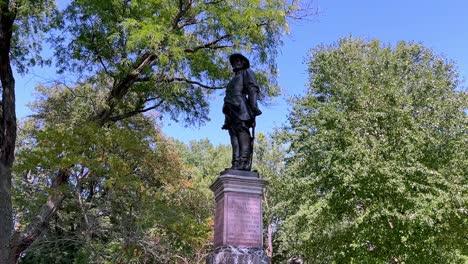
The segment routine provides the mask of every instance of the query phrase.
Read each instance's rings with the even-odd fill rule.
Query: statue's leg
[[[240,155],[240,159],[241,169],[244,170],[250,170],[250,155],[252,155],[251,144],[251,138],[250,133],[247,127],[245,126],[240,130],[239,135]]]
[[[231,142],[232,150],[232,163],[231,161],[232,167],[230,168],[235,169],[239,169],[240,163],[240,150],[239,139],[237,134],[233,129],[229,129],[229,133]]]

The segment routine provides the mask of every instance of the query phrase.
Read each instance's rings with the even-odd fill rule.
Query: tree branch
[[[135,115],[138,114],[150,111],[151,110],[155,109],[161,106],[164,101],[165,100],[161,100],[161,101],[154,105],[150,107],[146,108],[141,107],[143,108],[138,109],[119,115],[114,116],[109,118],[109,121],[116,122],[124,119]]]
[[[202,45],[191,48],[186,48],[184,51],[188,53],[193,53],[199,50],[204,49],[217,49],[229,47],[232,47],[232,45],[223,45],[217,46],[216,44],[222,41],[223,40],[230,38],[232,36],[229,34],[227,34],[217,39]]]
[[[65,193],[61,188],[67,184],[69,176],[69,169],[60,169],[51,186],[51,191],[48,197],[47,202],[42,208],[40,212],[25,229],[22,233],[15,233],[12,242],[12,255],[17,261],[19,258],[21,253],[31,245],[34,241],[45,233],[48,229],[49,222],[56,213],[61,205],[65,197]]]
[[[191,7],[193,3],[193,0],[189,0],[184,6],[184,4],[183,0],[179,0],[179,10],[173,20],[172,27],[174,29],[179,29],[183,27],[179,26],[179,22],[180,22],[182,18],[187,12]]]
[[[196,85],[206,89],[214,90],[218,90],[223,89],[227,86],[210,86],[197,81],[190,80],[185,78],[181,78],[175,77],[173,78],[165,79],[162,81],[167,83],[176,82],[183,82]]]
[[[118,83],[114,85],[107,99],[107,107],[99,110],[97,115],[91,119],[98,121],[98,124],[102,125],[107,122],[108,122],[110,117],[113,112],[115,107],[120,100],[127,94],[130,88],[137,80],[144,68],[151,66],[157,60],[157,56],[151,53],[144,53],[141,57],[134,65],[131,71],[122,78]]]
[[[102,57],[99,55],[97,57],[106,74],[111,75],[108,70],[106,66],[103,61]]]
[[[165,83],[179,82],[183,82],[196,85],[206,89],[215,90],[225,89],[227,85],[221,86],[210,86],[197,81],[195,81],[185,78],[178,77],[174,77],[172,78],[168,78],[164,79],[156,80],[156,82]],[[135,82],[145,82],[150,81],[153,79],[150,77],[138,77]],[[150,99],[149,101],[153,100],[154,99]]]

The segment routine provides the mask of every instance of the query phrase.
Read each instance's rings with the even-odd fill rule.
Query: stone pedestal
[[[215,196],[216,207],[215,214],[214,245],[215,249],[207,259],[207,264],[226,264],[230,263],[243,264],[257,264],[270,263],[263,249],[262,205],[263,190],[267,181],[259,178],[258,173],[228,169],[222,173],[210,187]]]

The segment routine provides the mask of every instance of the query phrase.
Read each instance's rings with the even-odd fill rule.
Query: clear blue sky
[[[310,49],[320,44],[333,44],[339,39],[350,35],[367,39],[378,39],[385,43],[389,43],[393,45],[402,40],[419,42],[456,63],[462,79],[466,79],[468,75],[468,21],[468,0],[448,0],[444,1],[426,0],[399,0],[387,1],[365,0],[314,0],[313,7],[318,8],[319,14],[306,21],[293,22],[290,29],[290,35],[286,37],[278,58],[279,74],[279,83],[283,90],[283,95],[275,100],[269,107],[262,106],[263,115],[257,118],[257,130],[266,133],[272,132],[274,128],[287,121],[288,106],[284,99],[292,95],[299,95],[305,91],[308,78],[304,61]],[[223,117],[221,112],[222,98],[212,100],[210,120],[205,126],[198,128],[184,126],[184,124],[165,121],[163,125],[163,131],[169,135],[185,142],[204,138],[208,138],[215,144],[230,144],[227,132],[220,129],[223,122]],[[25,76],[16,75],[17,83],[17,106],[19,119],[31,113],[25,105],[34,99],[33,91],[36,84],[54,79],[54,72],[46,69],[34,69],[31,73]]]

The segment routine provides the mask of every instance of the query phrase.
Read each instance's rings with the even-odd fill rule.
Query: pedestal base
[[[257,173],[233,170],[226,170],[223,174],[219,176],[210,188],[214,192],[216,204],[215,215],[214,238],[214,247],[231,246],[257,248],[262,248],[263,244],[262,229],[262,199],[263,189],[267,181],[259,178]],[[255,175],[256,177],[249,175]]]
[[[241,247],[229,246],[217,247],[206,259],[206,264],[270,264],[269,259],[262,248]]]

